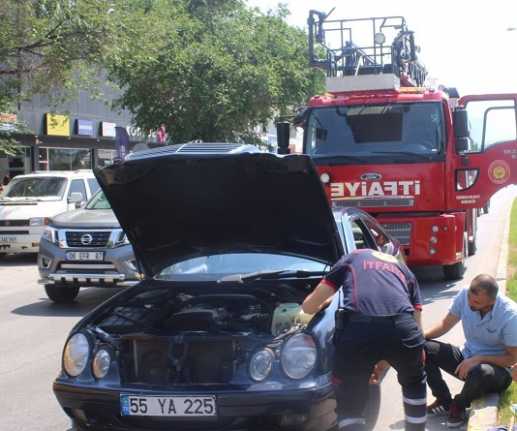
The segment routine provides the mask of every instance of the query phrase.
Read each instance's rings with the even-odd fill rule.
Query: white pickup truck
[[[7,253],[37,253],[39,249],[39,242],[49,218],[58,214],[78,207],[89,199],[99,187],[91,169],[78,171],[48,171],[16,176],[9,184],[0,196],[0,258]]]

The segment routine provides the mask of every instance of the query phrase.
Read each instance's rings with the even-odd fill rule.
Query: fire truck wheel
[[[61,284],[47,284],[44,285],[46,293],[49,299],[56,303],[72,303],[78,295],[79,291],[79,286],[69,286]]]
[[[468,244],[468,240],[467,235],[468,234],[464,233],[463,248],[463,253],[462,260],[452,265],[447,265],[443,266],[443,268],[445,279],[449,281],[461,279],[462,278],[466,268],[465,263],[469,245]]]

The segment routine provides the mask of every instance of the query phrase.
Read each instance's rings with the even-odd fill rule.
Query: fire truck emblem
[[[368,197],[385,196],[402,196],[406,197],[413,196],[419,196],[421,193],[421,184],[420,180],[407,180],[403,181],[387,181],[381,182],[377,181],[369,182],[364,181],[356,182],[330,183],[331,198],[335,199],[344,198]]]
[[[509,180],[510,174],[510,167],[506,161],[502,160],[495,160],[489,165],[488,172],[489,179],[496,184],[503,184]]]
[[[365,173],[361,175],[360,179],[364,181],[373,180],[380,180],[382,177],[382,175],[378,173],[368,172],[370,173]]]

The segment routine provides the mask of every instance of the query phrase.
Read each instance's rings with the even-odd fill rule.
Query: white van
[[[60,213],[79,207],[82,203],[87,201],[99,188],[98,184],[91,170],[80,170],[78,171],[48,171],[16,176],[0,195],[0,257],[6,253],[37,253],[39,249],[39,242],[49,218]]]

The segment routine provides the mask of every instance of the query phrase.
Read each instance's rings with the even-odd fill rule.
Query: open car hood
[[[192,257],[227,252],[255,252],[289,254],[315,259],[330,264],[338,259],[343,250],[335,222],[318,175],[309,156],[299,155],[278,156],[266,153],[257,153],[189,155],[163,152],[152,155],[133,155],[122,163],[110,166],[95,172],[96,176],[120,223],[132,244],[137,258],[141,263],[146,276],[153,276],[169,265]]]

